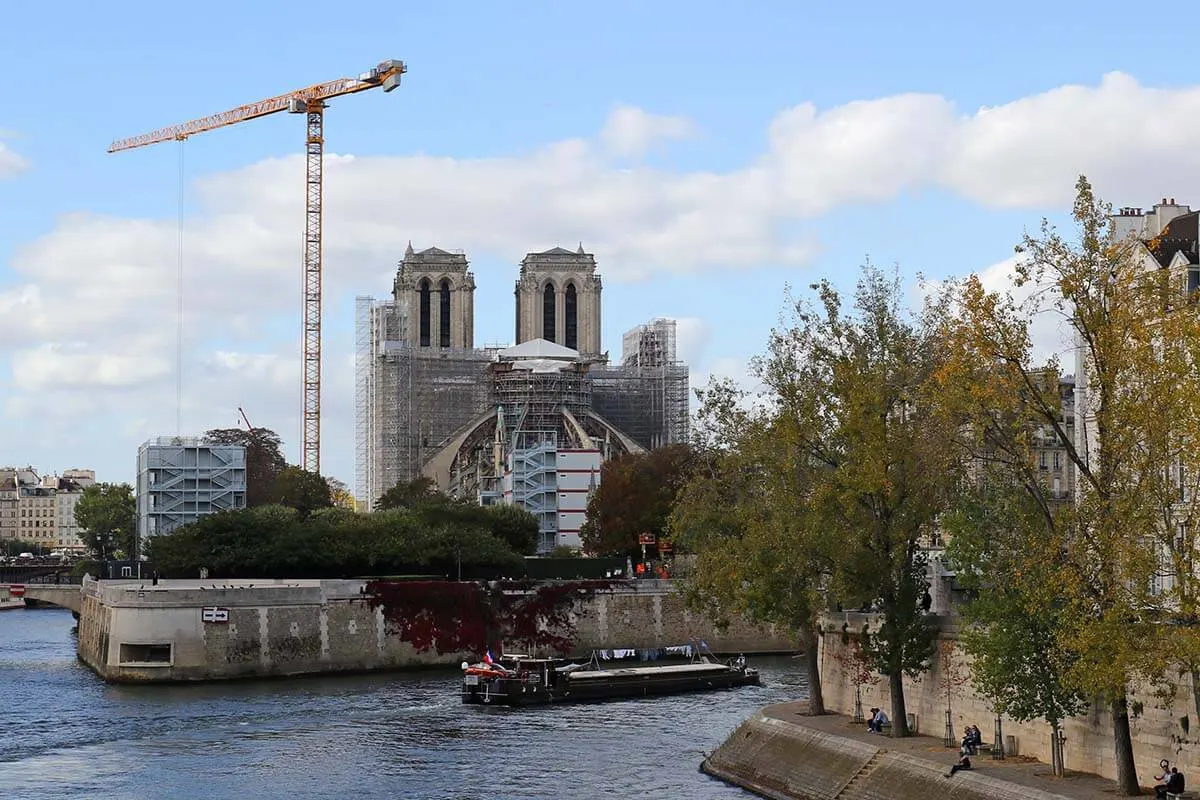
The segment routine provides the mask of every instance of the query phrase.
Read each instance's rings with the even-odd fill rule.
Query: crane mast
[[[400,60],[386,60],[356,78],[343,78],[307,87],[199,119],[113,142],[107,150],[111,154],[171,140],[182,141],[195,134],[284,111],[306,115],[305,159],[306,163],[302,319],[303,430],[302,465],[305,470],[320,474],[320,434],[322,270],[323,119],[326,100],[375,88],[390,92],[399,86],[401,77],[408,69]]]

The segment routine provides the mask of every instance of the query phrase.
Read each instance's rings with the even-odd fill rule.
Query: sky
[[[344,10],[305,0],[189,4],[60,2],[50,6],[19,1],[2,7],[0,127],[0,465],[31,465],[43,473],[90,467],[105,481],[133,481],[138,445],[150,438],[238,425],[240,406],[253,424],[280,433],[289,462],[300,461],[300,329],[304,125],[301,117],[280,114],[145,148],[107,155],[110,142],[335,78],[356,75],[387,58],[409,65],[401,88],[338,98],[326,112],[322,472],[354,485],[354,297],[385,297],[406,244],[464,250],[477,280],[475,344],[511,343],[516,266],[526,252],[584,244],[604,279],[603,345],[618,359],[622,332],[654,317],[674,317],[694,387],[722,375],[753,385],[747,368],[784,312],[786,295],[823,278],[851,292],[863,261],[899,269],[907,284],[977,272],[995,289],[1009,282],[1014,245],[1045,218],[1064,223],[1081,172],[1112,205],[1149,207],[1164,196],[1199,205],[1200,151],[1192,142],[1200,91],[1173,53],[1191,53],[1200,7],[1173,6],[1168,20],[1130,3],[810,3],[689,0],[358,5]],[[183,269],[183,361],[177,360],[178,278]],[[1061,331],[1040,330],[1046,349],[1061,349]]]

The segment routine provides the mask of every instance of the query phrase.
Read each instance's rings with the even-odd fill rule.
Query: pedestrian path
[[[858,740],[874,746],[942,764],[947,772],[958,760],[958,749],[945,747],[941,738],[920,735],[899,739],[868,732],[865,723],[852,723],[846,715],[830,714],[815,717],[808,715],[806,700],[770,706],[762,711],[765,716],[815,729],[830,735]],[[992,778],[1043,791],[1081,800],[1121,796],[1114,781],[1093,774],[1068,771],[1063,778],[1055,777],[1049,765],[1026,757],[1008,757],[1003,760],[994,760],[986,752],[971,758],[972,771]],[[1153,797],[1153,790],[1144,789],[1142,793]],[[1139,775],[1144,784],[1151,777]]]

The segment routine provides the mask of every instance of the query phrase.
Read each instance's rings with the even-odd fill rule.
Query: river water
[[[520,800],[536,798],[750,798],[749,794],[703,775],[697,770],[704,753],[717,747],[738,724],[762,706],[807,696],[803,661],[787,657],[750,658],[763,674],[764,686],[663,698],[511,710],[462,705],[457,694],[461,672],[455,670],[169,686],[108,686],[77,661],[71,613],[55,609],[0,611],[0,789],[8,797],[101,799],[228,798],[255,800],[318,798],[387,798]]]

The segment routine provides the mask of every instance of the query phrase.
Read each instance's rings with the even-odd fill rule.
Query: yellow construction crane
[[[316,473],[320,473],[320,388],[321,382],[322,208],[323,115],[326,100],[375,88],[390,92],[399,86],[407,67],[401,60],[386,60],[357,78],[343,78],[297,90],[185,123],[113,142],[107,152],[114,153],[167,141],[182,141],[195,134],[284,111],[307,116],[306,152],[306,198],[304,248],[303,349],[303,469]]]

